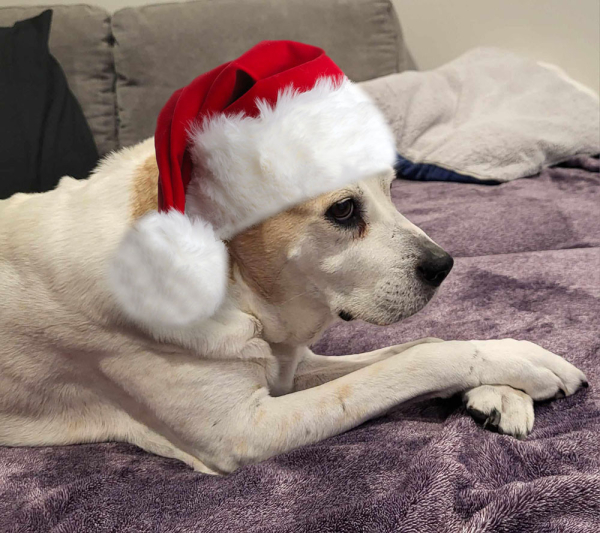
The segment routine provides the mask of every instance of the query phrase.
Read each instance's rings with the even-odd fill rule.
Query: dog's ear
[[[193,220],[181,213],[173,210],[166,213],[152,212],[137,220],[125,235],[109,265],[108,276],[110,288],[124,315],[139,325],[151,330],[172,327],[183,327],[205,319],[213,315],[222,303],[226,294],[228,273],[228,258],[225,244],[215,235],[211,226],[202,220]]]

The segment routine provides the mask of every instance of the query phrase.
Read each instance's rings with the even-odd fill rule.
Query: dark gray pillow
[[[98,161],[98,153],[89,127],[78,103],[69,88],[64,74],[59,64],[49,52],[48,44],[52,15],[52,10],[46,10],[36,17],[18,22],[10,28],[0,28],[0,199],[8,197],[17,192],[42,192],[54,188],[62,176],[69,175],[79,179],[87,177]]]

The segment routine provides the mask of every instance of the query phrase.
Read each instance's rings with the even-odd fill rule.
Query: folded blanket
[[[409,71],[366,82],[360,85],[374,98],[391,123],[397,138],[399,172],[402,177],[423,180],[503,182],[538,174],[543,168],[560,163],[576,155],[596,155],[600,153],[600,108],[597,94],[569,79],[559,68],[533,61],[499,49],[477,48],[438,69],[424,72]]]

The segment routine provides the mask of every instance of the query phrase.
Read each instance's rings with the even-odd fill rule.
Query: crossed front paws
[[[564,359],[530,342],[507,339],[500,341],[475,341],[483,356],[489,360],[496,359],[495,364],[502,363],[495,357],[502,358],[505,365],[511,365],[513,369],[519,373],[519,378],[512,386],[488,384],[473,388],[463,393],[463,401],[469,414],[482,423],[484,428],[523,439],[532,431],[534,420],[533,401],[562,398],[573,394],[582,387],[588,387],[587,379],[581,371]],[[488,368],[482,373],[487,374],[494,371]],[[518,381],[523,383],[518,389]],[[492,376],[486,376],[486,381]]]
[[[463,394],[463,401],[469,414],[476,420],[482,424],[483,428],[516,437],[518,439],[524,439],[532,431],[534,420],[533,399],[525,393],[507,386],[495,386],[485,385],[469,390]]]

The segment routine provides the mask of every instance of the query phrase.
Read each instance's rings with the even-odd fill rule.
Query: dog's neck
[[[263,330],[262,335],[264,339],[271,344],[286,345],[291,347],[298,346],[305,346],[315,342],[335,318],[322,300],[311,287],[298,286],[299,280],[295,281],[290,297],[283,300],[275,300],[263,294],[235,260],[231,264],[231,278],[229,290],[229,297],[238,309],[255,317],[261,323]]]

